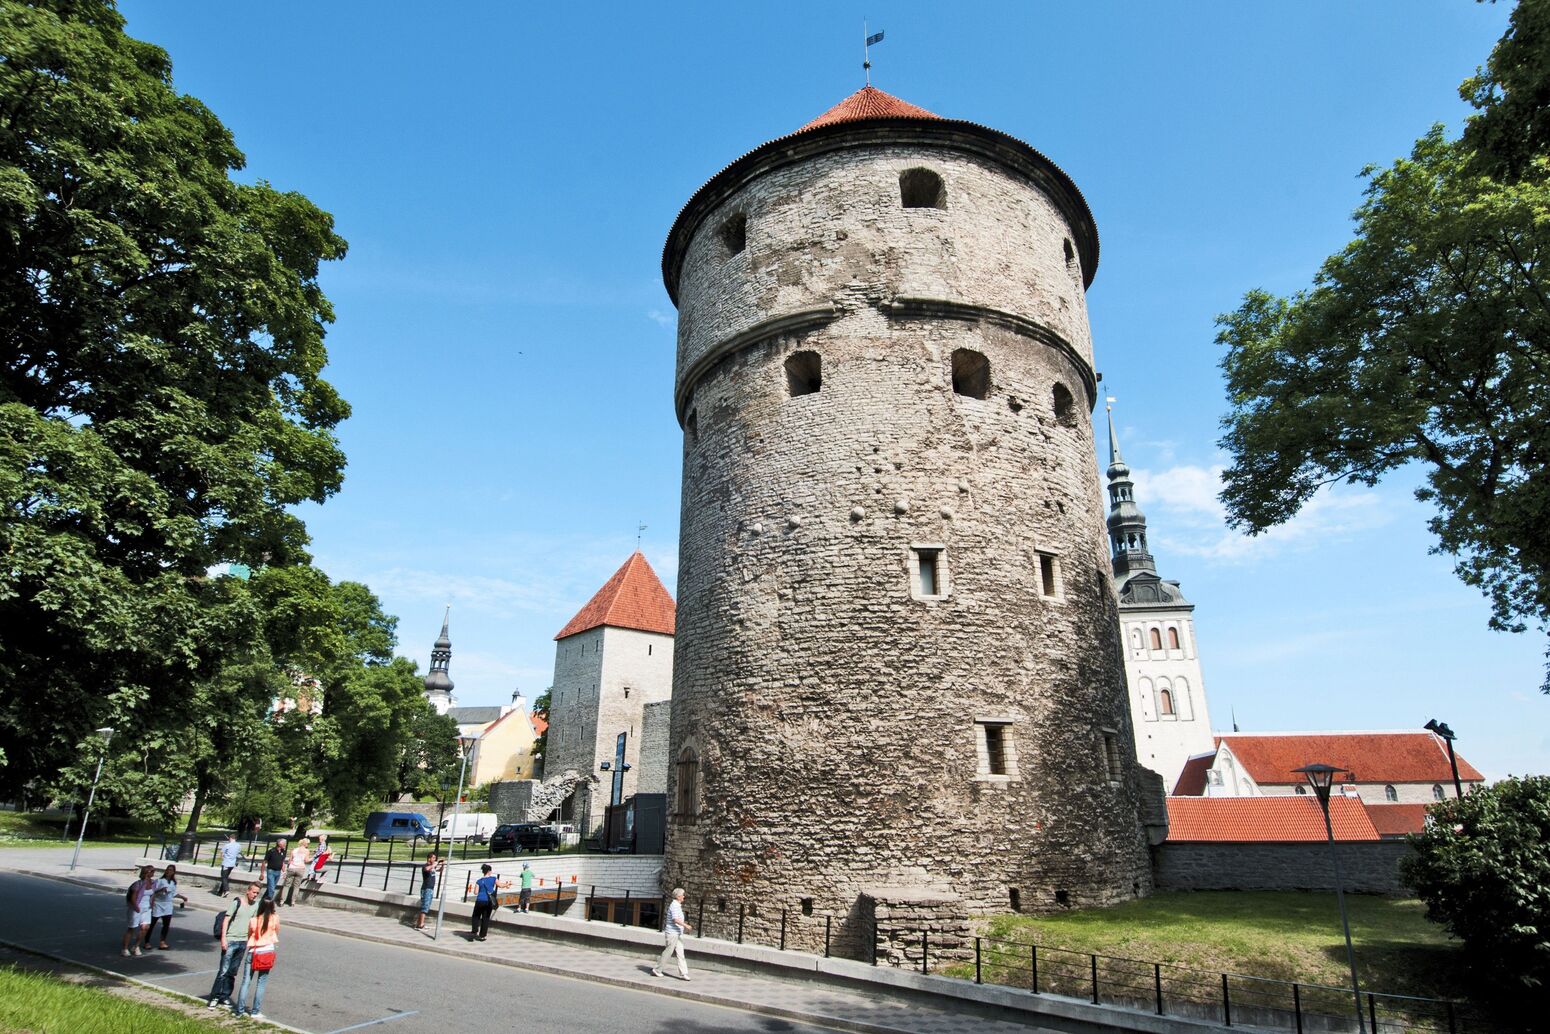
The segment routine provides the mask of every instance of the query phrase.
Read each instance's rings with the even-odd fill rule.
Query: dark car
[[[535,823],[522,823],[518,824],[504,824],[498,827],[490,838],[489,847],[492,854],[506,851],[514,854],[519,850],[558,850],[561,845],[559,834],[552,829]]]

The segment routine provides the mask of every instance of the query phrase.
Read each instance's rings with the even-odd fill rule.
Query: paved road
[[[282,932],[279,961],[266,993],[265,1012],[271,1019],[302,1030],[330,1034],[356,1029],[394,1034],[496,1030],[559,1031],[593,1034],[632,1032],[695,1034],[728,1031],[774,1031],[812,1034],[827,1029],[653,994],[467,960],[294,928]],[[145,980],[172,990],[201,995],[209,989],[217,959],[210,929],[214,912],[193,907],[174,918],[172,950],[126,959],[118,954],[124,914],[122,896],[46,879],[0,872],[0,939]],[[197,906],[208,896],[197,889],[189,896]]]

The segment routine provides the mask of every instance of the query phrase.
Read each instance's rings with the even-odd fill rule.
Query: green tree
[[[1434,504],[1435,549],[1456,557],[1456,573],[1490,599],[1493,628],[1516,632],[1550,623],[1550,541],[1542,533],[1550,513],[1550,276],[1550,163],[1542,119],[1532,133],[1516,122],[1534,96],[1541,115],[1550,76],[1544,47],[1525,54],[1526,42],[1545,38],[1550,0],[1525,0],[1514,14],[1514,30],[1493,52],[1491,65],[1463,87],[1479,108],[1460,142],[1436,126],[1417,142],[1410,156],[1385,169],[1368,168],[1365,199],[1355,214],[1356,238],[1324,263],[1310,288],[1287,300],[1257,290],[1217,322],[1231,407],[1222,444],[1232,456],[1222,495],[1232,524],[1254,535],[1288,520],[1323,486],[1342,481],[1374,485],[1388,472],[1415,462],[1426,470],[1419,498]],[[1474,149],[1496,145],[1506,149],[1500,156]]]
[[[1403,864],[1402,879],[1426,905],[1429,919],[1442,924],[1465,944],[1464,956],[1480,988],[1479,999],[1497,1006],[1511,1022],[1542,1021],[1550,998],[1550,849],[1550,777],[1511,778],[1431,806],[1426,830],[1409,838],[1416,853]]]
[[[152,771],[168,771],[190,718],[194,688],[218,678],[229,656],[253,648],[253,612],[206,570],[220,561],[305,563],[306,533],[291,504],[325,499],[340,486],[344,462],[333,431],[349,410],[322,376],[324,328],[333,313],[317,282],[319,265],[346,252],[329,216],[300,195],[231,179],[244,160],[224,125],[198,101],[174,91],[166,52],[124,34],[122,17],[107,0],[40,0],[0,4],[0,506],[0,680],[7,688],[0,700],[0,794],[11,796],[32,780],[49,780],[85,752],[94,726],[114,725],[122,742],[143,748],[142,770],[115,764],[115,776],[147,801],[166,801],[173,788],[149,783]]]
[[[551,689],[546,691],[536,698],[532,704],[531,711],[534,722],[543,724],[543,731],[536,736],[531,752],[532,756],[539,761],[535,774],[538,779],[546,778],[542,762],[546,755],[549,714],[551,706]]]
[[[398,787],[400,793],[410,793],[421,799],[442,799],[442,781],[447,781],[454,785],[458,775],[457,722],[450,716],[437,713],[427,700],[420,696],[420,704],[409,721],[409,735],[403,746],[399,767]]]

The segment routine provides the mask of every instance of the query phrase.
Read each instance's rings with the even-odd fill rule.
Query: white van
[[[499,823],[498,815],[491,813],[462,813],[455,816],[449,816],[443,820],[440,826],[440,833],[443,840],[455,841],[469,839],[479,843],[487,842]]]

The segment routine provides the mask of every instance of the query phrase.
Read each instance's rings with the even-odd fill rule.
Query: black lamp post
[[[1358,1022],[1358,1031],[1365,1034],[1365,1020],[1361,1006],[1361,997],[1347,912],[1343,891],[1343,876],[1333,834],[1330,813],[1330,799],[1333,776],[1342,770],[1330,765],[1316,763],[1294,770],[1305,775],[1317,798],[1323,814],[1333,867],[1337,897],[1343,929],[1355,1003],[1355,1011]]]
[[[439,854],[441,846],[442,831],[445,814],[446,795],[451,788],[451,782],[448,774],[443,773],[439,780],[440,790],[437,831],[434,850]]]
[[[1446,741],[1448,755],[1457,797],[1462,798],[1462,789],[1454,747],[1455,732],[1445,723],[1432,719],[1425,724],[1424,728]]]

